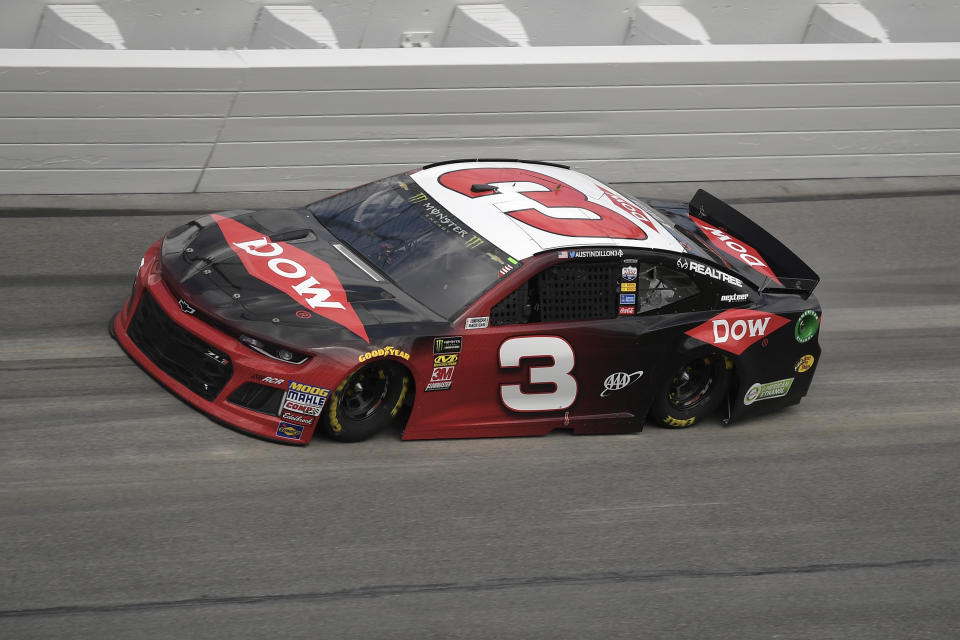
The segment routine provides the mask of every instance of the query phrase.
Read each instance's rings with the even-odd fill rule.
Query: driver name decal
[[[363,324],[350,304],[338,278],[328,263],[286,242],[271,242],[269,238],[235,220],[214,214],[212,218],[216,222],[230,247],[240,259],[249,274],[267,284],[287,294],[292,299],[306,308],[339,324],[369,343],[368,337]]]

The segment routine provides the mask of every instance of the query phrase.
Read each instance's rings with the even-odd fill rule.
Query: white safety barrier
[[[960,175],[960,43],[857,44],[361,49],[228,51],[0,50],[0,193],[161,193],[340,188],[440,159],[485,157],[538,159],[564,162],[611,182],[631,182]]]

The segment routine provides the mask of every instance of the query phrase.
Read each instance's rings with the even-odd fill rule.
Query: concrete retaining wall
[[[215,51],[0,50],[0,193],[130,193],[339,188],[433,161],[467,157],[511,157],[563,161],[611,182],[628,182],[960,175],[960,43],[898,44],[713,45],[705,46]]]

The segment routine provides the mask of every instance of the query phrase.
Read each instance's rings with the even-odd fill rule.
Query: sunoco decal
[[[698,340],[718,347],[733,354],[739,355],[756,342],[768,336],[789,322],[787,318],[765,312],[743,309],[731,309],[684,333]]]
[[[277,428],[276,435],[283,438],[295,440],[300,440],[301,438],[304,426],[285,422],[280,422]]]
[[[230,247],[236,254],[250,275],[286,294],[300,305],[341,325],[367,342],[369,341],[365,328],[349,302],[341,284],[335,273],[328,263],[286,242],[271,242],[268,237],[233,219],[213,214],[212,219],[216,222]]]
[[[749,387],[744,397],[743,403],[748,406],[759,401],[776,398],[783,397],[788,394],[794,380],[794,378],[780,380],[766,383],[755,383]]]

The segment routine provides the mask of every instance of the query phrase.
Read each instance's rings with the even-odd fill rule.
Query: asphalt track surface
[[[352,446],[320,440],[303,449],[267,443],[218,426],[177,400],[131,363],[107,336],[106,322],[127,296],[141,253],[154,239],[192,214],[152,215],[0,214],[3,244],[0,254],[0,638],[643,638],[957,638],[960,633],[960,264],[957,251],[957,195],[744,204],[741,209],[780,237],[821,274],[823,357],[809,395],[794,409],[726,428],[714,422],[678,432],[650,427],[636,435],[581,437],[559,432],[543,438],[405,442],[392,433]]]

